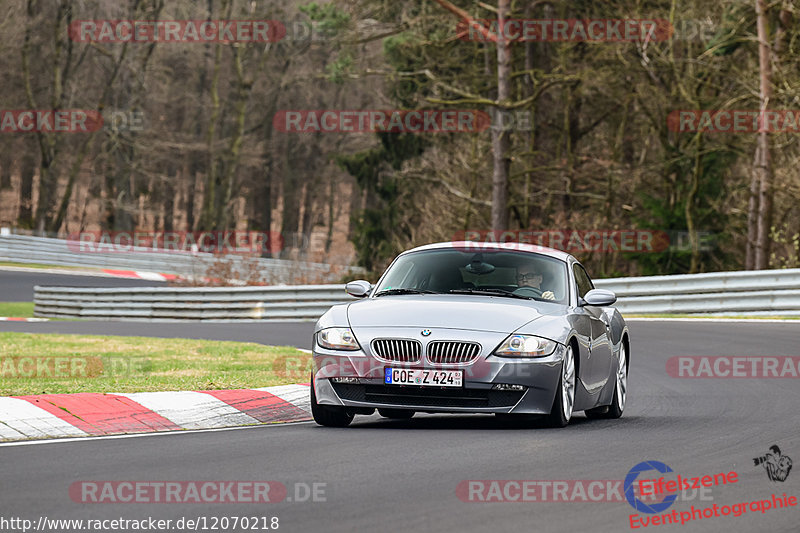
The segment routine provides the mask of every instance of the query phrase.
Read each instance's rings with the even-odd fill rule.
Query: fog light
[[[492,388],[493,390],[512,391],[521,391],[525,389],[525,387],[521,385],[507,384],[495,384]]]
[[[355,377],[333,377],[331,378],[330,378],[332,382],[337,383],[359,384],[359,378]]]

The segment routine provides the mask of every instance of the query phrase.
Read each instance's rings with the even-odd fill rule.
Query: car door
[[[579,308],[578,314],[584,314],[590,323],[591,334],[588,349],[588,366],[581,372],[585,384],[589,392],[597,392],[605,385],[609,378],[612,366],[612,351],[610,337],[610,327],[605,320],[602,308],[585,304]],[[583,267],[576,262],[573,266],[573,272],[580,302],[587,293],[594,288],[590,278]]]

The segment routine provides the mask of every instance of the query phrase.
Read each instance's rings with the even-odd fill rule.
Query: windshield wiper
[[[535,298],[512,293],[501,289],[483,288],[474,288],[470,289],[456,289],[447,291],[452,294],[481,294],[491,296],[499,296],[506,297],[529,300],[535,300]]]
[[[378,297],[386,295],[392,295],[415,294],[440,294],[435,291],[421,289],[407,288],[394,288],[380,291],[374,296]]]

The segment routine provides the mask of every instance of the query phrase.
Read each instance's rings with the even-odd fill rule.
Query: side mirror
[[[371,290],[373,286],[367,281],[363,280],[355,280],[357,281],[352,281],[346,284],[345,288],[345,292],[354,297],[358,298],[362,298],[367,296]]]
[[[616,302],[617,298],[614,292],[602,289],[592,289],[584,296],[583,300],[586,305],[601,307],[610,306]]]

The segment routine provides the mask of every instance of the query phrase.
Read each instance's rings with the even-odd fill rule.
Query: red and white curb
[[[167,282],[171,281],[186,282],[217,283],[224,282],[233,285],[247,285],[246,281],[233,279],[223,280],[216,278],[212,278],[192,276],[185,276],[173,274],[152,272],[114,269],[83,270],[77,269],[39,268],[4,266],[0,266],[0,271],[4,271],[27,272],[41,274],[59,274],[75,276],[104,277],[111,277],[131,279],[139,279],[160,282]]]
[[[167,392],[50,394],[13,397],[0,397],[0,441],[49,438],[94,436],[129,433],[140,433],[194,429],[206,429],[258,424],[303,421],[310,419],[309,387],[307,383],[254,389]]]
[[[0,271],[24,272],[42,274],[53,274],[75,276],[102,277],[111,277],[141,279],[153,281],[172,281],[181,277],[175,274],[159,273],[144,271],[123,270],[115,269],[99,269],[95,270],[87,269],[44,268],[19,267],[2,265]]]
[[[138,271],[102,269],[103,275],[122,278],[139,279],[166,282],[170,281],[189,282],[214,283],[228,283],[233,285],[244,286],[248,283],[243,280],[230,279],[224,280],[218,278],[214,278],[190,276],[184,276],[172,274]]]
[[[34,318],[12,317],[0,317],[0,321],[4,321],[27,322],[44,322],[50,319],[44,318]]]
[[[178,279],[179,276],[172,274],[158,273],[142,271],[118,270],[108,269],[104,269],[101,271],[105,274],[116,277],[125,278],[142,279],[150,281],[170,281]]]

